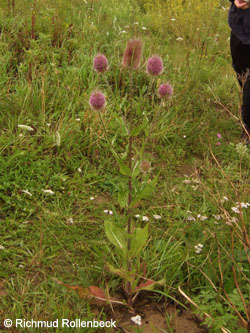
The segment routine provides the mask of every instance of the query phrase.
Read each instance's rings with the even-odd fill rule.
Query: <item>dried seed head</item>
[[[122,63],[123,67],[128,68],[134,68],[134,69],[138,68],[140,64],[140,60],[142,55],[142,41],[139,39],[132,39],[128,41],[125,51],[124,51]]]
[[[158,56],[154,56],[150,58],[149,58],[147,62],[146,70],[148,75],[156,76],[161,74],[163,70],[163,63],[162,59]]]
[[[151,163],[148,161],[145,160],[141,162],[141,168],[142,172],[146,173],[147,172],[148,172],[151,166]]]
[[[105,107],[106,103],[106,99],[102,92],[96,91],[91,94],[89,101],[90,106],[93,110],[98,111],[102,110]]]
[[[168,83],[164,83],[160,85],[158,89],[158,96],[162,99],[167,99],[171,97],[173,93],[173,89],[171,85]]]
[[[99,54],[95,56],[93,60],[93,67],[96,72],[102,73],[108,70],[108,61],[104,54]]]

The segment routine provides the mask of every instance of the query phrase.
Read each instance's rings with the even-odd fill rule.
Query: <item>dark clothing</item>
[[[230,0],[232,3],[231,7],[229,11],[228,20],[229,25],[233,32],[239,39],[243,44],[250,44],[250,8],[246,9],[241,9],[237,8],[234,4],[234,0]]]
[[[230,44],[233,68],[235,69],[239,83],[243,90],[242,106],[241,109],[242,115],[242,119],[245,125],[250,129],[250,8],[246,9],[242,9],[235,7],[234,0],[230,0],[232,4],[229,11],[228,20],[229,25],[232,31],[231,32]]]

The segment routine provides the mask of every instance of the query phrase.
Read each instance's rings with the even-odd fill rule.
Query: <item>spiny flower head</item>
[[[96,72],[102,73],[108,70],[108,61],[106,57],[104,57],[106,56],[102,54],[98,54],[94,57],[93,62],[93,67]]]
[[[148,172],[150,170],[151,164],[149,161],[145,160],[144,159],[141,163],[141,168],[142,172]]]
[[[96,91],[91,94],[89,101],[90,106],[93,110],[98,111],[102,110],[105,107],[106,103],[106,99],[103,93],[99,91]]]
[[[161,99],[167,99],[171,97],[173,93],[173,89],[171,85],[168,83],[164,83],[160,85],[158,89],[158,94]]]
[[[139,39],[132,39],[128,41],[125,51],[124,51],[122,63],[123,67],[128,68],[134,68],[134,69],[138,68],[140,64],[140,60],[142,55],[142,41]]]
[[[146,67],[146,71],[148,75],[156,76],[161,74],[163,70],[163,63],[162,59],[158,56],[153,56],[148,59]]]

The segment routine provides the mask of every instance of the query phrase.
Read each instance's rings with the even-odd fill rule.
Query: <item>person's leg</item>
[[[231,33],[230,44],[232,60],[232,64],[237,74],[237,77],[240,85],[243,86],[243,94],[242,115],[242,119],[247,129],[250,129],[250,45],[242,44],[235,34]]]

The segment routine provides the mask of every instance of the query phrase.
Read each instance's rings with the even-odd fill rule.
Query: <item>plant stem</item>
[[[132,201],[132,150],[133,138],[131,134],[132,130],[132,120],[133,98],[133,87],[132,76],[132,72],[130,72],[129,75],[130,92],[129,97],[130,106],[129,115],[129,133],[128,154],[128,160],[130,172],[130,174],[128,178],[128,212],[127,231],[129,235],[132,233],[131,208],[130,206]],[[129,258],[129,252],[131,248],[131,240],[132,239],[128,238],[127,245],[127,269],[129,274],[131,271],[131,261]],[[131,282],[130,281],[127,282],[127,286],[128,302],[129,306],[132,306],[131,284]]]

